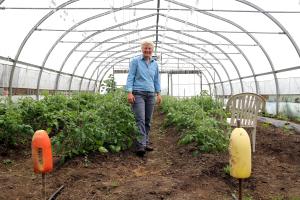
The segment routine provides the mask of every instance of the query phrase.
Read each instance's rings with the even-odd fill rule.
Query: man
[[[149,139],[149,135],[151,120],[155,102],[155,96],[158,104],[160,104],[162,100],[160,93],[161,89],[160,86],[159,71],[157,62],[152,58],[153,48],[154,50],[154,45],[152,41],[144,41],[141,45],[142,55],[137,57],[133,58],[130,63],[126,86],[126,90],[128,93],[128,101],[132,106],[140,136],[137,142],[137,155],[143,157],[146,151],[152,151],[153,149],[150,145]]]

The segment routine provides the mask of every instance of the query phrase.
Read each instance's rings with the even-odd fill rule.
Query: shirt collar
[[[141,55],[140,59],[143,60],[145,60],[143,55]],[[153,56],[150,60],[150,62],[153,62],[154,61]]]

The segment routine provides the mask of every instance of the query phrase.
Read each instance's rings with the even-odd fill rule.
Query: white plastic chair
[[[264,111],[265,107],[265,99],[261,96],[254,93],[239,93],[241,94],[237,94],[230,97],[227,103],[226,110],[230,111],[231,113],[231,118],[228,118],[227,121],[232,127],[237,127],[237,119],[240,119],[240,127],[245,128],[250,128],[252,129],[251,133],[252,137],[252,151],[255,152],[256,130],[258,113]]]

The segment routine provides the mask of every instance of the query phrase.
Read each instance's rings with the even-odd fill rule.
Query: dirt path
[[[48,196],[62,185],[66,186],[57,199],[68,200],[100,199],[105,200],[154,200],[159,199],[182,200],[206,199],[217,200],[233,199],[233,195],[237,193],[237,181],[225,174],[223,168],[228,164],[228,153],[193,155],[194,148],[190,146],[181,147],[177,145],[178,137],[178,132],[174,128],[163,129],[163,115],[156,111],[154,115],[154,119],[151,134],[151,139],[155,150],[149,153],[142,159],[138,157],[130,150],[122,153],[105,155],[94,154],[87,157],[79,157],[68,162],[62,167],[47,176],[47,192]],[[257,138],[257,151],[253,157],[253,172],[251,178],[245,180],[243,187],[245,196],[249,199],[288,199],[288,197],[300,200],[300,135],[286,135],[274,127],[258,127]],[[0,199],[41,199],[41,177],[33,174],[30,153],[25,151],[17,157],[9,157],[14,163],[5,165],[0,162]]]

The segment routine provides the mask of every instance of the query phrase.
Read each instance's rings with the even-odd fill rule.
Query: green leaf
[[[105,147],[101,146],[98,148],[98,151],[103,154],[106,153],[108,153],[108,151]]]
[[[192,142],[193,140],[193,136],[190,134],[185,135],[181,140],[180,138],[179,144],[188,144]]]
[[[51,132],[52,128],[50,127],[49,126],[46,130],[48,134]]]
[[[109,145],[110,148],[112,152],[117,153],[121,150],[121,146],[111,145]]]

